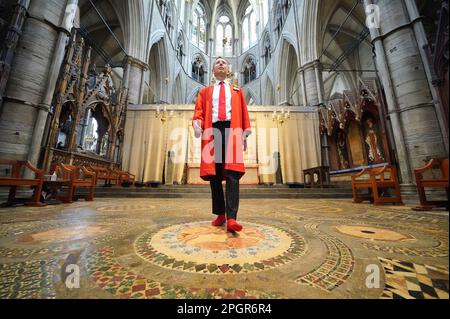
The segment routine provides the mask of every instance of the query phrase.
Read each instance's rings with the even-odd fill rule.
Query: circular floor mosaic
[[[122,205],[106,206],[97,208],[98,211],[103,212],[128,212],[133,211],[131,212],[142,211],[150,211],[156,208],[156,206],[155,205],[141,204],[130,204],[128,205]]]
[[[84,239],[98,235],[102,235],[108,231],[102,226],[76,226],[74,227],[68,227],[64,228],[52,229],[47,231],[26,235],[19,237],[16,241],[19,243],[41,243],[46,244],[62,242],[71,241],[75,241]]]
[[[385,241],[400,241],[415,240],[411,235],[401,233],[387,229],[378,228],[374,227],[366,226],[352,226],[344,225],[342,226],[338,226],[337,230],[342,233],[354,237],[372,240]]]
[[[334,207],[329,205],[318,203],[316,204],[307,204],[295,205],[287,206],[286,208],[297,211],[307,213],[311,212],[330,213],[340,213],[344,211],[342,208],[338,207]]]
[[[227,233],[224,227],[212,227],[209,222],[198,222],[168,227],[154,234],[147,232],[135,242],[137,254],[144,259],[162,267],[190,272],[215,274],[226,273],[245,273],[265,270],[285,264],[305,254],[307,247],[304,239],[299,235],[272,227],[250,223],[244,223],[245,229],[239,234]]]

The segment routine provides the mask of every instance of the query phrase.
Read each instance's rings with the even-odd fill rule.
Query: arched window
[[[216,55],[218,56],[222,56],[223,54],[223,43],[222,39],[224,38],[224,29],[221,23],[216,26]]]
[[[193,13],[193,21],[192,40],[193,44],[200,48],[201,50],[205,51],[206,49],[206,15],[205,10],[201,5],[200,3],[199,3]]]
[[[230,24],[228,24],[225,29],[225,38],[227,39],[227,43],[225,46],[225,50],[224,55],[227,56],[231,56],[233,53],[233,30]]]
[[[216,27],[216,56],[231,56],[233,53],[233,29],[230,20],[229,16],[222,15],[218,20]]]
[[[256,44],[257,40],[256,16],[255,10],[254,10],[252,5],[249,5],[246,10],[243,17],[242,30],[242,37],[243,51],[245,51],[249,49],[252,45]]]

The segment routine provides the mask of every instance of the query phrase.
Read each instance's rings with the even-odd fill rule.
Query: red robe
[[[245,175],[245,169],[243,151],[243,137],[244,131],[247,136],[251,134],[251,126],[247,106],[242,88],[233,85],[229,85],[233,95],[231,99],[232,109],[231,130],[228,145],[226,162],[224,166],[224,170],[229,170],[239,172],[240,178]],[[202,143],[202,162],[200,168],[200,175],[203,180],[210,181],[211,177],[216,175],[216,164],[214,158],[214,137],[212,129],[212,112],[213,114],[212,100],[214,89],[214,85],[201,90],[197,98],[195,112],[193,121],[201,120],[201,126],[203,130]],[[225,174],[222,172],[223,179],[225,180]]]

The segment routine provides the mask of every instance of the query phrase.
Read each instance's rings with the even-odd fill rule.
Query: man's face
[[[229,66],[226,60],[222,59],[217,59],[215,63],[214,69],[214,73],[215,77],[219,80],[223,80],[227,78],[229,71]]]

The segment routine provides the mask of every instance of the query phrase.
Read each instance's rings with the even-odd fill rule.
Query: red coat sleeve
[[[203,95],[204,91],[203,88],[199,93],[197,97],[196,103],[194,116],[193,119],[193,124],[196,120],[200,120],[202,129],[204,129],[204,120],[205,114],[204,99]]]

